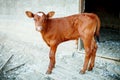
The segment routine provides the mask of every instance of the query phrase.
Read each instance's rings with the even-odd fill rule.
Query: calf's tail
[[[98,42],[99,42],[100,30],[100,20],[98,16],[97,15],[95,16],[97,24],[96,27],[95,36]]]

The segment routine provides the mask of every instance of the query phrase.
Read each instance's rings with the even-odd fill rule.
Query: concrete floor
[[[98,48],[96,60],[94,69],[92,70],[94,71],[87,71],[86,74],[83,75],[79,74],[80,69],[82,68],[84,57],[84,50],[77,52],[76,48],[75,41],[69,41],[62,44],[58,46],[56,58],[57,62],[52,74],[50,75],[46,75],[45,72],[46,72],[49,61],[48,52],[49,54],[49,48],[42,39],[40,34],[34,30],[34,24],[32,20],[31,21],[25,20],[26,21],[10,20],[6,20],[4,21],[0,20],[0,62],[3,63],[13,54],[14,55],[10,61],[5,67],[3,70],[4,74],[4,76],[0,76],[0,79],[3,80],[89,80],[118,80],[120,79],[119,74],[120,76],[120,60],[119,62],[120,56],[120,41],[111,41],[109,40],[98,43],[99,48]],[[109,59],[105,59],[100,57],[101,55],[106,57],[106,56],[111,58],[112,57],[118,60],[118,61],[111,60]],[[26,64],[18,68],[11,70],[13,68],[22,64],[24,63]]]

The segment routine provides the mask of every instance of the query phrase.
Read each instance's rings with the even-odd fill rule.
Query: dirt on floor
[[[116,32],[108,31],[103,29],[100,36],[100,42],[98,43],[98,47],[94,69],[91,71],[87,71],[85,75],[79,74],[79,72],[83,65],[84,57],[84,49],[80,51],[77,51],[75,43],[75,41],[71,41],[65,42],[59,45],[57,50],[56,61],[56,66],[53,70],[53,74],[47,75],[45,73],[47,69],[49,61],[49,48],[42,39],[41,34],[35,31],[33,22],[29,23],[26,21],[21,22],[16,20],[10,21],[11,20],[7,21],[0,21],[0,70],[0,80],[120,80],[120,39],[119,34],[115,33]]]

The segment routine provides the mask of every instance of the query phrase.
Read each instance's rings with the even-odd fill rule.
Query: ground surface
[[[119,34],[111,32],[104,30],[106,31],[101,32],[100,43],[98,43],[98,48],[96,60],[95,65],[93,71],[87,71],[85,75],[79,74],[80,69],[82,68],[84,57],[84,50],[78,52],[76,49],[75,41],[69,41],[59,45],[57,52],[56,58],[57,62],[52,74],[50,75],[46,75],[45,72],[46,72],[49,61],[48,52],[49,54],[49,48],[42,39],[40,34],[39,33],[35,31],[33,22],[28,22],[27,20],[23,21],[13,20],[1,20],[0,23],[0,66],[3,65],[10,56],[13,55],[13,56],[9,62],[5,67],[3,70],[3,72],[0,76],[0,80],[120,80],[120,39]],[[14,69],[13,68],[20,65],[25,63],[25,65],[19,67]],[[103,56],[102,58],[100,57]],[[107,57],[108,59],[105,58]]]

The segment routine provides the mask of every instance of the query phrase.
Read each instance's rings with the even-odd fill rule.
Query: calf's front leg
[[[51,74],[52,72],[52,70],[55,66],[55,62],[56,62],[55,58],[55,54],[56,52],[57,46],[52,46],[51,48],[50,46],[49,58],[50,60],[47,72],[45,73],[47,74]]]

